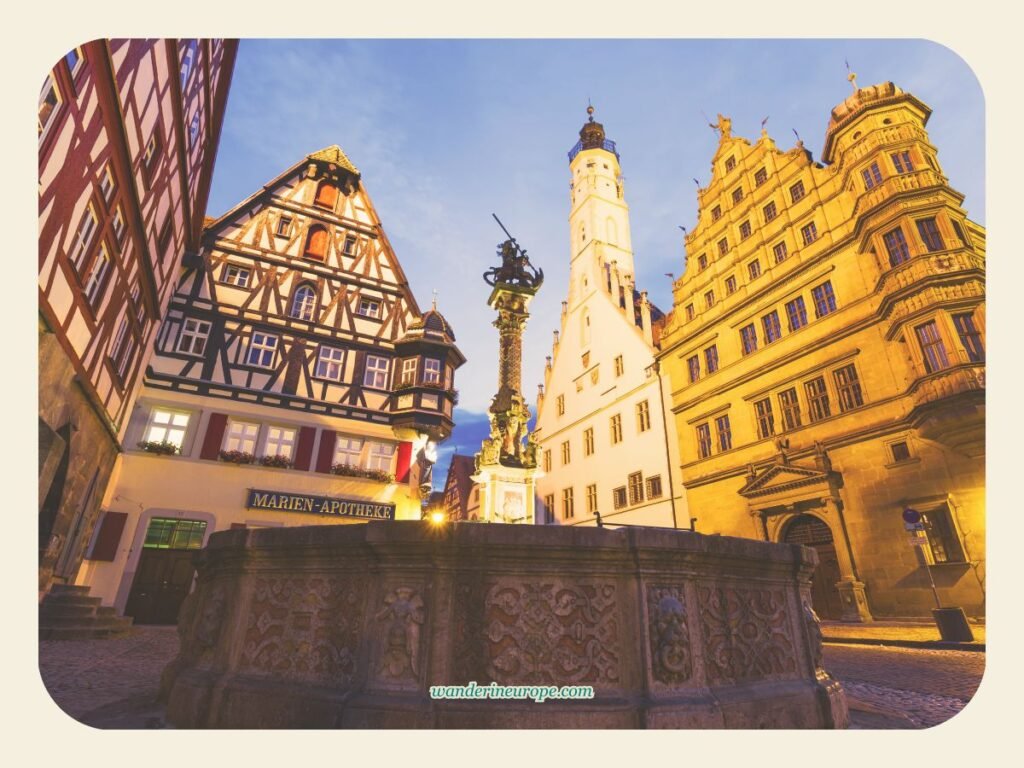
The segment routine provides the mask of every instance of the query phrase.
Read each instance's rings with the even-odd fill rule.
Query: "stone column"
[[[842,511],[842,501],[831,496],[827,496],[820,499],[832,529],[841,579],[836,585],[843,605],[841,621],[862,622],[873,621],[867,602],[864,583],[858,579]]]

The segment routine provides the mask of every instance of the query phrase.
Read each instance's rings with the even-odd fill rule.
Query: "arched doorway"
[[[783,532],[782,542],[800,544],[815,548],[820,562],[812,576],[811,589],[813,608],[821,618],[832,619],[840,619],[842,615],[842,602],[836,585],[841,579],[838,560],[831,530],[827,524],[815,516],[803,514],[796,517],[787,524]]]

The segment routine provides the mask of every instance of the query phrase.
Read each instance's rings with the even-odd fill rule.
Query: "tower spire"
[[[850,66],[848,60],[844,60],[848,74],[847,77],[848,80],[851,84],[854,92],[858,91],[858,87],[856,81],[857,74],[851,71]]]

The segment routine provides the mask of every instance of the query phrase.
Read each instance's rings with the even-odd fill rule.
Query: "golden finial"
[[[858,89],[856,81],[857,73],[852,72],[849,65],[848,60],[844,60],[845,62],[848,73],[847,79],[852,84],[853,89],[855,93]]]
[[[593,115],[595,110],[591,103],[591,102],[588,96],[588,106],[586,111],[588,115],[588,121],[593,122],[594,120]]]
[[[432,307],[433,311],[437,311],[437,299],[438,293],[437,289],[432,290],[433,295],[432,302]]]

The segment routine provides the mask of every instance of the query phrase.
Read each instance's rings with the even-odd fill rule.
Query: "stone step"
[[[65,584],[52,584],[48,594],[53,595],[76,595],[87,596],[90,590],[90,586],[84,586]]]
[[[48,594],[39,605],[45,607],[50,605],[73,606],[99,606],[103,603],[101,598],[84,595],[68,594],[56,595]]]
[[[39,611],[40,622],[54,623],[63,620],[75,620],[76,623],[96,617],[101,606],[91,605],[66,605],[56,601],[42,604]]]

